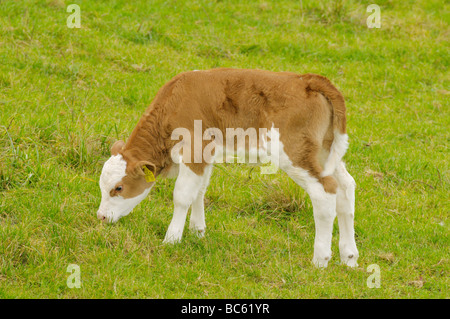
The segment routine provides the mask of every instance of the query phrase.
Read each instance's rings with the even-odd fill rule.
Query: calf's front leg
[[[194,233],[200,238],[204,236],[206,228],[204,206],[204,197],[210,178],[212,170],[212,164],[205,167],[201,186],[198,192],[197,198],[193,201],[192,206],[189,227],[190,230]]]
[[[183,163],[181,163],[173,194],[174,210],[173,216],[165,237],[164,243],[175,243],[181,241],[186,220],[187,213],[189,208],[193,202],[198,196],[202,183],[203,177],[195,173],[187,166]]]

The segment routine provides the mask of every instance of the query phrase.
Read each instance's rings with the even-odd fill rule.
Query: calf
[[[315,237],[313,263],[319,267],[326,267],[331,257],[331,249],[333,222],[337,214],[340,233],[339,245],[341,261],[351,267],[356,266],[358,255],[354,235],[355,182],[347,171],[342,159],[348,147],[344,98],[328,79],[320,75],[233,69],[214,69],[212,70],[186,72],[176,76],[162,87],[140,120],[126,143],[119,141],[113,145],[110,158],[105,162],[100,178],[102,198],[97,215],[99,219],[114,222],[131,212],[134,207],[146,197],[155,183],[155,178],[177,176],[173,195],[174,211],[164,242],[173,243],[181,240],[188,210],[192,206],[189,228],[202,237],[205,231],[204,196],[211,175],[212,163],[222,157],[223,149],[227,151],[230,145],[236,148],[236,143],[227,143],[226,147],[219,143],[217,132],[224,132],[232,128],[246,130],[253,128],[260,130],[255,143],[241,143],[237,151],[256,152],[263,150],[273,159],[272,163],[281,169],[308,193],[312,202],[316,233]],[[182,147],[173,132],[181,128],[189,133],[199,131],[203,137],[199,144],[192,139],[183,139]],[[210,151],[212,159],[207,160],[203,155],[208,146],[204,140],[211,140],[214,147]],[[208,135],[208,130],[213,128],[216,133]]]

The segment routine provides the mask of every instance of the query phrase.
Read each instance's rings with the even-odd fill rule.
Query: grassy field
[[[373,1],[381,7],[381,28],[367,28],[369,1],[76,1],[0,1],[0,298],[449,298],[449,290],[449,71],[450,5],[444,1]],[[98,180],[103,163],[109,156],[109,148],[116,139],[126,139],[160,87],[178,72],[216,67],[254,68],[326,75],[343,93],[347,101],[350,147],[344,160],[357,183],[355,227],[360,256],[358,268],[351,269],[339,264],[337,221],[333,241],[333,257],[327,269],[317,269],[312,265],[314,226],[311,203],[305,192],[283,173],[264,175],[248,165],[216,165],[206,197],[207,236],[200,240],[186,230],[182,244],[161,245],[171,218],[173,180],[158,180],[150,196],[129,215],[113,225],[105,225],[95,218],[100,199]],[[65,22],[71,13],[65,9],[73,2],[81,7],[81,28],[69,28]],[[80,266],[81,288],[69,288],[67,284],[69,263]],[[381,288],[368,288],[368,265],[380,266]]]

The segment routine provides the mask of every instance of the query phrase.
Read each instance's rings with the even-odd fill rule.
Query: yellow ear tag
[[[148,183],[153,182],[155,181],[155,177],[153,173],[146,167],[148,166],[143,166],[143,170],[145,175],[145,179]]]

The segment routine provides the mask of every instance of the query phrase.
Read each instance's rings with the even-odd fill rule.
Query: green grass
[[[449,97],[449,4],[444,1],[375,1],[381,8],[381,29],[369,29],[366,24],[368,2],[350,1],[69,1],[0,1],[0,298],[449,298],[449,289]],[[357,183],[355,228],[360,256],[359,267],[351,270],[339,264],[337,222],[333,240],[333,257],[327,269],[317,270],[311,263],[314,235],[312,207],[306,194],[283,173],[266,176],[246,165],[217,165],[206,196],[207,235],[201,240],[186,231],[182,244],[163,246],[162,241],[171,218],[173,180],[159,180],[149,197],[132,214],[113,225],[102,225],[95,217],[101,196],[97,181],[110,146],[117,138],[126,139],[160,87],[178,72],[216,67],[254,68],[324,74],[341,89],[347,100],[350,147],[344,160]],[[81,29],[68,29],[66,6],[77,2],[81,9]],[[82,286],[78,289],[66,286],[68,264],[80,265]],[[367,288],[368,265],[378,264],[381,271],[381,288]]]

